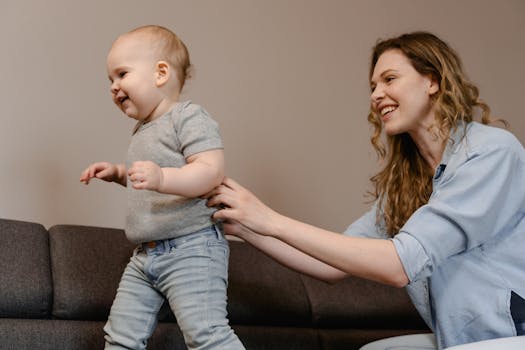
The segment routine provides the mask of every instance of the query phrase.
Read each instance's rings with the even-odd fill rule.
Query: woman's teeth
[[[387,107],[382,108],[380,112],[382,116],[383,116],[388,113],[393,111],[397,108],[393,106],[387,106]]]

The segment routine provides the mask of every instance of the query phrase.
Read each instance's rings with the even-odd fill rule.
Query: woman
[[[406,287],[415,306],[434,333],[437,349],[487,339],[525,334],[525,313],[523,309],[525,293],[525,189],[522,178],[525,174],[525,151],[517,139],[507,131],[487,125],[492,122],[488,106],[478,99],[478,89],[467,80],[458,55],[445,43],[434,35],[426,32],[415,32],[379,42],[374,47],[370,68],[371,110],[368,119],[375,129],[370,141],[386,165],[371,179],[375,201],[370,211],[351,225],[343,235],[326,231],[283,216],[266,206],[251,193],[231,179],[227,179],[209,195],[208,205],[224,205],[214,215],[215,219],[225,221],[226,232],[240,237],[287,266],[323,280],[336,281],[350,274],[399,287]],[[473,116],[481,111],[481,123],[473,121]],[[383,146],[380,136],[385,131],[387,144]]]

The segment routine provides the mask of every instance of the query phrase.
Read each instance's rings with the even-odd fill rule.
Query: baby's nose
[[[118,84],[115,82],[113,82],[110,87],[110,92],[114,95],[118,93],[119,89]]]

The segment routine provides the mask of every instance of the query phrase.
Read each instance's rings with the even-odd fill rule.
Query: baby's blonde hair
[[[182,89],[187,79],[191,78],[191,71],[192,67],[189,56],[189,53],[186,46],[176,34],[170,30],[164,27],[156,25],[147,25],[136,28],[126,34],[147,34],[150,38],[152,46],[156,52],[156,59],[165,61],[175,69],[180,85],[180,89]]]

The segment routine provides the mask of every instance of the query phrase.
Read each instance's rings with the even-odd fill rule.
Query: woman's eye
[[[385,79],[386,82],[390,82],[394,80],[396,78],[393,76],[387,76]]]

